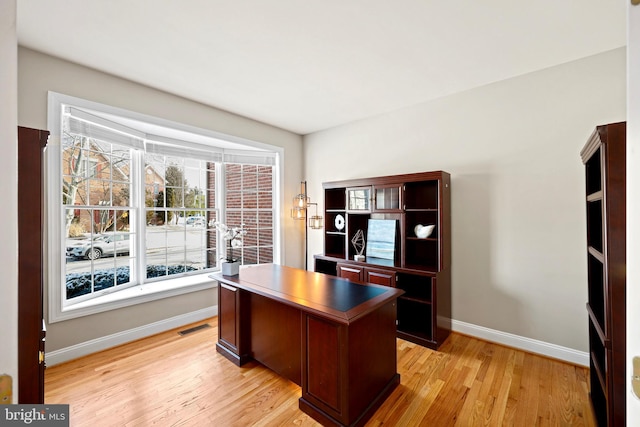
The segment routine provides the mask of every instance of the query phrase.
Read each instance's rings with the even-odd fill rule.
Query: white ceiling
[[[537,0],[524,2],[512,0],[320,0],[17,0],[18,10],[17,29],[19,44],[127,79],[302,134],[314,132],[563,63],[626,45],[626,0]]]

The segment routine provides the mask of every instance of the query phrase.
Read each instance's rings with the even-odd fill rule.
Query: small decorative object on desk
[[[426,238],[430,236],[433,231],[435,225],[430,225],[424,226],[420,224],[418,224],[414,229],[415,235],[419,238]]]
[[[220,233],[222,238],[224,238],[227,242],[227,250],[225,259],[221,266],[222,274],[229,276],[237,275],[239,272],[240,260],[234,257],[233,249],[242,247],[242,239],[247,233],[244,223],[239,227],[230,227],[218,221],[211,221],[209,225],[213,225]]]
[[[363,230],[359,229],[354,236],[351,241],[356,251],[356,255],[354,255],[354,261],[364,261],[365,257],[363,254],[365,248],[365,244],[366,244],[364,235]]]

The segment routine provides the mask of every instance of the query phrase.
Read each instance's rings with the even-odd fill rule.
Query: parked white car
[[[200,216],[190,216],[186,218],[185,223],[187,225],[189,225],[195,227],[202,227],[206,226],[206,221],[204,217]]]
[[[84,258],[94,260],[106,255],[122,254],[129,253],[130,249],[130,241],[128,233],[112,233],[110,234],[102,234],[97,236],[93,239],[67,240],[66,253],[67,257]]]

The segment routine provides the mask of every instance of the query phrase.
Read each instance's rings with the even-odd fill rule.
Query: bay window
[[[234,249],[234,255],[244,264],[279,262],[279,231],[277,227],[277,189],[281,149],[171,123],[74,98],[52,93],[50,97],[50,117],[54,118],[50,127],[53,138],[47,148],[47,194],[48,247],[50,295],[50,321],[55,321],[166,296],[211,287],[213,282],[206,275],[218,270],[220,261],[226,254],[225,242],[219,239],[214,223],[219,220],[231,227],[242,226],[248,231],[240,248]]]

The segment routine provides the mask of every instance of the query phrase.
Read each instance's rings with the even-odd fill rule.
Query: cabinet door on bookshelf
[[[365,270],[365,282],[381,285],[392,287],[396,287],[396,274],[393,270],[374,269],[366,267]]]
[[[364,281],[364,268],[359,266],[349,264],[339,263],[338,262],[337,267],[338,276],[344,278],[355,281]]]
[[[367,212],[371,212],[371,189],[370,185],[365,187],[355,187],[346,189],[347,199],[347,211]]]
[[[392,184],[390,185],[383,185],[373,186],[374,201],[373,206],[373,212],[401,212],[403,207],[402,202],[402,184]]]
[[[396,287],[396,272],[392,270],[388,270],[384,269],[365,267],[355,264],[341,263],[337,263],[337,275],[340,277],[355,281],[360,281],[380,285],[392,287]]]

